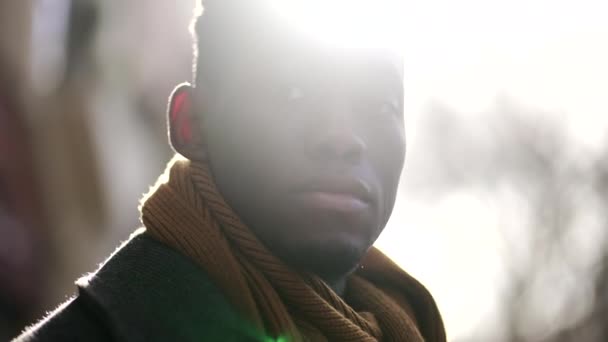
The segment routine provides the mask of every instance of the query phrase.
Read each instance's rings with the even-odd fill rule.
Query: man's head
[[[205,13],[196,25],[199,52],[196,75],[196,88],[183,87],[176,90],[170,111],[170,137],[175,150],[189,159],[208,161],[220,192],[235,211],[272,252],[296,268],[330,278],[345,274],[353,268],[382,231],[392,211],[405,153],[402,76],[392,57],[375,50],[354,52],[322,44],[290,30],[267,16],[263,9],[216,5],[217,1],[205,8]],[[175,106],[177,97],[190,97],[192,106]]]

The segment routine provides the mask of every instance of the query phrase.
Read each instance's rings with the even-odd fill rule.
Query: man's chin
[[[315,274],[323,278],[336,278],[344,276],[353,271],[357,266],[369,247],[367,242],[354,240],[352,236],[348,238],[334,239],[326,239],[322,241],[311,241],[305,242],[301,241],[284,254],[284,260],[300,271]]]

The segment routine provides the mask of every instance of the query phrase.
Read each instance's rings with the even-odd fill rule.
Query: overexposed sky
[[[604,1],[528,1],[521,0],[499,1],[477,0],[458,1],[428,0],[408,4],[406,32],[406,117],[408,122],[409,144],[411,153],[424,153],[424,146],[417,145],[416,125],[431,101],[438,101],[465,115],[476,115],[483,121],[483,113],[490,109],[498,96],[506,96],[524,106],[551,113],[564,122],[580,144],[588,148],[599,148],[608,128],[608,21],[608,3]],[[413,202],[405,194],[400,198],[387,228],[377,245],[430,288],[441,306],[450,338],[463,338],[487,317],[496,319],[496,303],[502,285],[500,257],[501,240],[498,232],[497,211],[471,194],[456,193],[432,205]]]
[[[582,132],[588,143],[595,143],[602,128],[597,125],[598,120],[606,124],[605,94],[608,89],[608,30],[608,5],[605,1],[591,0],[574,1],[522,0],[500,1],[474,0],[460,1],[431,0],[411,4],[406,14],[406,59],[406,98],[410,96],[412,108],[407,115],[418,116],[429,99],[437,99],[464,113],[475,114],[488,108],[498,94],[514,98],[525,105],[562,113],[569,117],[576,131]]]

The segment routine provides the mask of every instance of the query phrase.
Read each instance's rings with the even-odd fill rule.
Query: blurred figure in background
[[[0,339],[7,339],[16,333],[22,324],[31,319],[31,315],[36,312],[44,290],[42,264],[46,254],[42,244],[46,234],[40,200],[39,182],[33,171],[33,157],[30,138],[24,123],[24,110],[16,103],[20,96],[15,93],[15,80],[6,77],[11,74],[7,64],[3,63],[0,55],[0,70],[6,70],[0,74],[0,238],[0,323]]]
[[[45,213],[42,206],[40,182],[35,171],[35,158],[31,133],[27,127],[25,99],[27,44],[29,5],[18,2],[0,4],[0,340],[6,340],[18,333],[24,324],[40,312],[40,304],[45,288],[45,262],[48,252],[44,243],[49,233],[46,226]]]

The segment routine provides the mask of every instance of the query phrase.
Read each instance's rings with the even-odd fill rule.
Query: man
[[[194,25],[200,54],[195,74],[195,86],[181,85],[172,94],[168,112],[170,142],[180,157],[171,161],[164,176],[142,202],[141,211],[145,228],[134,234],[99,270],[78,282],[79,294],[22,335],[18,341],[75,340],[104,341],[445,341],[445,333],[437,307],[427,290],[372,246],[384,227],[393,208],[405,152],[401,74],[399,62],[384,49],[351,50],[318,41],[290,27],[268,7],[269,1],[249,2],[224,0],[206,2],[204,15]]]

